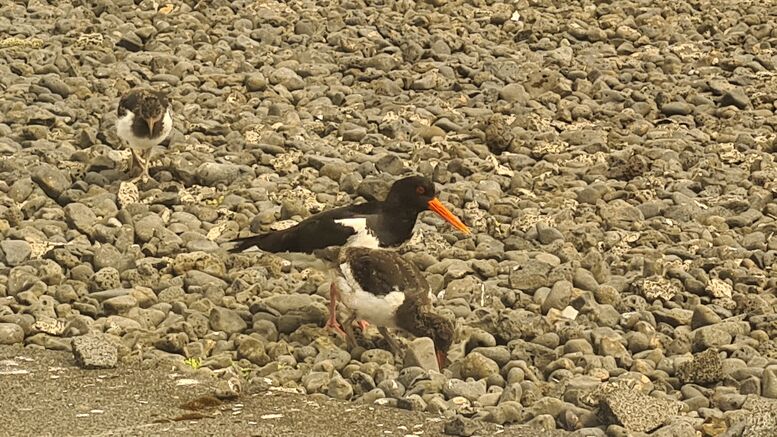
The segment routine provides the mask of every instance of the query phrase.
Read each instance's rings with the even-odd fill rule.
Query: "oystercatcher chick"
[[[418,216],[422,211],[431,210],[462,232],[469,234],[469,229],[437,199],[434,183],[425,177],[412,176],[395,181],[384,201],[373,201],[327,210],[314,215],[287,229],[264,234],[240,238],[231,241],[230,252],[242,252],[260,250],[276,253],[283,252],[313,253],[321,249],[334,246],[348,246],[377,248],[396,247],[410,238]]]
[[[415,264],[406,260],[397,251],[359,247],[347,247],[340,250],[338,272],[331,284],[330,315],[328,324],[335,327],[346,336],[351,346],[356,345],[351,326],[353,320],[360,318],[377,326],[379,331],[396,355],[402,355],[400,347],[388,332],[388,328],[401,329],[410,333],[417,337],[430,337],[434,343],[437,360],[440,370],[445,366],[447,352],[453,342],[454,330],[453,323],[432,311],[430,287],[420,271]],[[337,299],[352,311],[349,318],[344,324],[345,330],[338,327],[335,315]]]
[[[148,164],[153,148],[167,138],[171,132],[173,124],[171,105],[165,93],[156,90],[141,88],[133,88],[121,96],[118,107],[118,118],[116,123],[117,135],[128,144],[132,154],[129,169],[130,173],[135,163],[142,169],[136,180],[140,178],[144,180],[149,179]]]

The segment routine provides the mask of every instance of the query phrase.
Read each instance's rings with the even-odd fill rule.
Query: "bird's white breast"
[[[344,246],[372,248],[375,249],[379,248],[379,239],[368,229],[366,218],[348,218],[335,220],[335,223],[354,229],[355,234],[348,238]]]
[[[162,121],[163,125],[161,134],[157,137],[153,138],[143,138],[135,136],[132,130],[132,126],[134,122],[135,116],[134,112],[128,110],[124,116],[118,118],[116,123],[117,135],[129,144],[131,148],[140,149],[149,149],[157,145],[167,138],[172,130],[173,122],[171,111],[168,108]]]

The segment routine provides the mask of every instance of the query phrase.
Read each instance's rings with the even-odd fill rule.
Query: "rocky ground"
[[[589,2],[541,1],[262,1],[160,2],[28,0],[0,7],[0,233],[0,343],[73,352],[82,367],[171,362],[182,372],[219,382],[218,396],[242,398],[275,387],[366,404],[396,406],[445,418],[446,432],[469,436],[481,422],[571,431],[580,436],[772,435],[777,426],[777,203],[777,139],[777,10],[771,2],[704,0]],[[407,173],[422,173],[437,181],[441,199],[475,230],[472,236],[459,235],[429,213],[420,218],[416,236],[401,249],[423,269],[439,298],[438,309],[459,324],[450,367],[440,373],[392,356],[372,330],[354,351],[322,328],[326,317],[327,273],[271,255],[226,255],[220,244],[240,233],[271,230],[358,198],[382,197],[393,180]],[[114,131],[118,95],[137,84],[168,89],[175,109],[175,132],[152,161],[153,182],[127,184],[128,156]],[[424,354],[421,342],[410,345],[413,354]]]

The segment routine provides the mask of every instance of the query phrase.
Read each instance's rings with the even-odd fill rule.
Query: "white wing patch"
[[[394,316],[398,307],[404,302],[405,296],[404,292],[400,291],[393,291],[384,296],[377,296],[363,289],[354,277],[349,263],[344,263],[339,266],[345,278],[337,277],[336,284],[343,304],[355,312],[358,318],[365,320],[377,326],[382,326],[390,328],[396,328],[396,325]]]
[[[335,223],[352,228],[355,232],[346,242],[345,246],[371,248],[375,249],[379,248],[379,240],[367,227],[367,223],[366,218],[349,218],[335,220]]]

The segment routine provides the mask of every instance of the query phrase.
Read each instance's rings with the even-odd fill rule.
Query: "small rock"
[[[259,339],[248,337],[242,340],[238,348],[238,358],[244,358],[259,366],[263,366],[267,364],[271,361],[265,350],[265,346]]]
[[[10,345],[24,342],[24,330],[19,325],[12,323],[0,323],[0,344],[5,345]]]
[[[211,328],[215,331],[222,331],[228,334],[238,333],[243,331],[247,328],[247,324],[238,313],[232,310],[220,307],[214,307],[210,312],[209,320]]]
[[[492,375],[499,374],[499,365],[493,360],[477,352],[470,352],[464,359],[458,362],[458,373],[462,379],[473,378],[477,380],[487,378]]]
[[[67,189],[71,186],[71,184],[64,172],[49,164],[44,163],[36,167],[32,171],[32,180],[40,186],[49,197],[56,199]]]
[[[133,295],[125,295],[123,296],[119,296],[107,299],[102,304],[103,309],[106,314],[113,315],[120,315],[124,314],[132,308],[137,307],[137,301]]]
[[[154,342],[154,347],[160,350],[176,354],[182,354],[188,342],[188,337],[185,333],[181,332],[179,333],[168,333],[162,338]]]
[[[196,173],[199,181],[202,185],[209,186],[214,186],[219,183],[230,184],[235,181],[240,174],[240,168],[238,165],[226,163],[206,162],[199,166]]]
[[[267,80],[263,74],[259,73],[254,73],[246,76],[245,81],[245,85],[248,91],[251,92],[262,91],[266,89],[267,85]]]
[[[30,244],[23,240],[3,240],[0,244],[0,248],[5,255],[5,263],[10,266],[16,266],[29,259],[31,252],[31,248]]]
[[[501,425],[517,422],[521,420],[523,407],[521,404],[515,401],[507,401],[500,404],[494,409],[490,411],[484,420]]]
[[[360,361],[364,363],[375,363],[379,365],[385,364],[394,365],[394,358],[393,354],[389,351],[382,349],[369,349],[361,354]],[[405,362],[405,366],[408,366],[407,362],[408,358],[406,355]],[[407,353],[409,356],[410,352],[410,348],[409,346]]]
[[[451,379],[446,382],[443,387],[443,392],[449,400],[450,399],[456,397],[463,397],[473,402],[486,393],[486,386],[485,381],[474,381],[468,382],[457,379]]]
[[[45,76],[40,80],[39,85],[50,90],[53,93],[59,95],[64,98],[67,98],[72,92],[72,90],[58,75],[50,74]]]
[[[661,107],[661,111],[664,115],[668,116],[679,115],[687,115],[693,112],[693,108],[690,104],[683,102],[669,102]]]
[[[777,399],[777,368],[773,367],[764,370],[762,377],[762,396],[766,398]]]
[[[735,106],[740,109],[745,109],[750,106],[751,102],[745,91],[739,88],[738,88],[727,91],[721,98],[720,101],[720,106],[727,106],[731,105]]]
[[[165,225],[161,217],[156,214],[149,214],[136,222],[134,228],[136,237],[142,242],[148,242],[153,237],[156,232],[160,232],[165,229]]]
[[[72,343],[72,348],[77,366],[88,369],[111,368],[116,366],[118,359],[118,354],[116,346],[109,341],[102,335],[90,334],[73,338]]]
[[[238,398],[242,390],[242,383],[239,377],[233,376],[226,380],[222,380],[218,381],[214,394],[216,398],[221,399],[229,400]]]
[[[693,313],[691,319],[691,328],[695,330],[700,327],[714,325],[718,323],[722,320],[720,316],[711,309],[704,305],[696,305],[693,310]]]
[[[560,310],[564,308],[569,304],[572,293],[573,284],[568,281],[557,281],[542,303],[541,310],[546,315],[551,308],[555,308]]]
[[[410,394],[409,396],[402,398],[398,399],[397,405],[399,409],[400,408],[412,411],[425,411],[427,407],[427,404],[421,396],[417,394]]]
[[[600,405],[600,410],[604,417],[613,422],[621,425],[630,431],[637,432],[649,432],[659,427],[670,417],[679,412],[680,403],[648,396],[638,391],[623,389],[616,389],[606,395]]]
[[[87,206],[81,203],[70,203],[64,209],[65,217],[70,225],[85,234],[90,234],[97,221],[97,217],[93,211]]]
[[[348,352],[338,348],[329,348],[321,351],[316,357],[315,362],[316,364],[320,363],[324,361],[329,361],[333,365],[335,369],[339,371],[343,369],[351,360],[351,356]]]
[[[457,415],[445,423],[444,428],[445,434],[457,436],[468,437],[473,435],[481,429],[481,425],[473,419],[467,418],[461,415]]]
[[[121,280],[119,271],[113,267],[106,267],[101,269],[90,277],[89,282],[91,290],[98,292],[105,290],[121,290]]]
[[[564,240],[564,236],[560,231],[555,228],[546,225],[542,223],[538,223],[537,228],[538,238],[541,244],[546,245],[551,243],[557,240]]]
[[[683,383],[691,383],[703,385],[718,382],[724,378],[723,365],[720,357],[716,350],[712,349],[708,349],[703,352],[698,354],[690,361],[683,363],[677,370],[678,376]]]
[[[436,357],[434,342],[429,338],[425,337],[421,337],[413,340],[408,345],[404,361],[404,367],[416,366],[428,370],[440,371]]]
[[[717,325],[712,325],[710,326],[706,326],[696,329],[693,333],[692,347],[694,351],[698,352],[706,350],[713,347],[725,346],[731,344],[733,338],[732,334],[721,328]]]
[[[284,86],[288,91],[293,91],[301,89],[305,87],[305,82],[297,73],[290,69],[285,67],[281,67],[272,71],[269,76],[270,83]]]
[[[353,395],[353,388],[350,383],[337,373],[333,378],[330,379],[327,389],[327,395],[335,399],[344,400],[350,400]]]

